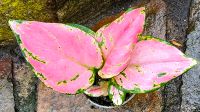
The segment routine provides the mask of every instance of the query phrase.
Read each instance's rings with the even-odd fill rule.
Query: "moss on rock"
[[[54,19],[53,13],[51,13],[51,10],[48,5],[48,0],[0,0],[0,45],[9,42],[15,42],[14,36],[10,29],[8,25],[8,20],[11,19],[32,20],[43,21],[53,21]]]

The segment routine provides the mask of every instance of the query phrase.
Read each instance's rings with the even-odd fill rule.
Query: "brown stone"
[[[127,111],[142,112],[140,111],[149,112],[160,112],[161,110],[162,109],[160,103],[161,105],[161,96],[160,91],[147,94],[139,94],[137,95],[130,101],[125,105],[118,108],[110,109],[105,109],[96,107],[89,102],[87,98],[83,94],[77,95],[71,95],[71,96],[64,94],[58,93],[51,89],[46,87],[42,82],[40,82],[38,88],[38,104],[37,111],[40,112],[102,112],[106,111],[113,112],[123,112]]]
[[[145,4],[146,2],[147,4],[149,0],[108,0],[78,0],[74,1],[70,1],[60,2],[63,4],[58,6],[57,14],[59,22],[66,23],[72,23],[84,25],[91,28],[95,24],[104,18],[108,17],[109,16],[115,15],[123,11],[124,11],[130,7],[138,7]],[[60,0],[57,1],[58,5]]]
[[[77,95],[67,96],[69,95],[59,93],[55,91],[50,88],[46,87],[42,82],[40,82],[38,88],[38,104],[37,111],[40,112],[68,112],[83,111],[87,109],[88,109],[87,100],[84,95]]]
[[[11,65],[13,64],[11,63],[11,59],[7,58],[7,59],[0,59],[0,79],[4,79],[9,76],[8,75],[11,75]],[[8,74],[8,75],[7,74]]]
[[[11,80],[8,79],[10,78],[12,74],[11,75],[11,70],[12,66],[11,68],[12,62],[11,64],[11,59],[0,59],[0,112],[15,112],[14,107],[15,106],[14,103],[13,88],[13,86]]]

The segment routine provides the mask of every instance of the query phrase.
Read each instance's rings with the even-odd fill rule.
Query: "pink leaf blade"
[[[164,43],[157,39],[153,38],[149,39],[138,42],[133,50],[133,54],[129,66],[124,70],[123,74],[121,74],[115,77],[115,79],[118,85],[119,85],[123,88],[133,93],[143,93],[158,89],[159,88],[165,83],[166,83],[174,78],[175,78],[182,74],[196,64],[196,62],[194,59],[186,57],[183,53],[173,46],[170,45],[165,42]]]
[[[78,91],[86,89],[92,85],[94,76],[93,72],[90,70],[93,68],[97,68],[101,67],[102,63],[102,58],[101,54],[100,49],[94,38],[90,35],[76,27],[71,26],[57,23],[48,23],[32,21],[23,21],[19,23],[18,21],[9,21],[10,25],[15,34],[19,36],[21,41],[20,45],[22,50],[26,56],[27,61],[32,65],[36,73],[43,75],[43,82],[55,90],[63,93],[74,94]],[[45,81],[44,79],[45,76]]]
[[[92,86],[85,91],[84,93],[88,95],[89,96],[94,97],[107,96],[108,94],[108,82],[104,81],[101,81],[99,85],[96,85]]]
[[[109,92],[109,97],[112,101],[114,104],[115,105],[120,106],[118,105],[122,105],[125,99],[126,95],[127,94],[123,91],[115,87],[114,85],[110,84],[109,86],[109,90],[108,94]]]
[[[145,14],[143,12],[144,8],[139,8],[127,12],[110,24],[103,27],[97,31],[97,39],[100,44],[102,50],[105,63],[101,71],[99,71],[99,75],[103,78],[110,78],[119,74],[128,64],[129,63],[132,52],[133,47],[135,43],[136,43],[138,39],[138,35],[142,33],[145,18]]]

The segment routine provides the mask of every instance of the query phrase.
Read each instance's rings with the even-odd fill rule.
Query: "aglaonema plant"
[[[166,83],[187,71],[197,63],[194,59],[189,58],[176,48],[169,43],[163,40],[149,36],[141,36],[145,20],[145,13],[144,8],[140,8],[136,9],[130,9],[113,22],[104,26],[95,32],[83,26],[75,24],[48,23],[33,21],[12,20],[8,22],[16,36],[17,40],[26,59],[29,62],[35,73],[46,85],[61,93],[73,94],[84,93],[92,97],[109,96],[110,100],[112,100],[115,105],[122,105],[127,93],[133,93],[133,94],[150,92],[158,89]],[[98,74],[102,80],[98,82],[94,85],[95,78]]]

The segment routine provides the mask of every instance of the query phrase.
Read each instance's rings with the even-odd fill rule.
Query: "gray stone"
[[[181,110],[185,112],[199,112],[200,110],[200,85],[199,87],[200,81],[200,67],[199,63],[198,64],[184,75],[183,76],[183,85],[181,89],[182,91],[182,99]],[[187,42],[186,54],[195,59],[199,62],[200,61],[200,18],[200,10],[199,3],[200,5],[200,0],[194,0],[192,3],[191,7],[190,18],[190,25],[191,25],[189,29],[191,30],[188,35],[187,38],[188,39]]]
[[[147,12],[146,17],[146,21],[145,26],[144,35],[149,35],[160,38],[165,39],[166,31],[166,6],[165,2],[162,1],[164,0],[153,0],[149,2],[146,6],[146,10]]]
[[[186,35],[186,31],[188,26],[188,17],[189,13],[190,3],[191,0],[163,0],[165,3],[167,7],[166,8],[166,39],[173,44],[173,43],[177,43],[179,44],[174,44],[175,46],[184,52],[185,48]],[[180,89],[182,85],[182,76],[180,76],[168,83],[165,87],[162,92],[163,94],[163,99],[164,105],[163,112],[175,112],[175,111],[179,112],[181,108],[181,100],[182,98]]]
[[[200,85],[199,87],[200,81],[200,66],[199,64],[197,65],[185,74],[183,76],[182,94],[182,103],[181,105],[182,111],[190,112],[189,111],[195,112],[199,112],[200,110]],[[200,26],[199,24],[199,28],[192,32],[188,35],[187,47],[186,54],[194,58],[199,61],[200,59]]]
[[[36,87],[37,79],[34,74],[30,68],[27,64],[22,56],[21,52],[18,48],[14,50],[12,55],[16,54],[17,55],[13,56],[13,79],[14,91],[15,103],[16,107],[15,108],[17,112],[35,112],[36,106]]]
[[[12,66],[11,68],[12,62],[11,64],[11,59],[0,58],[0,112],[15,112],[14,107],[15,106],[14,101],[13,90],[13,86],[10,78],[12,74],[11,71]]]

